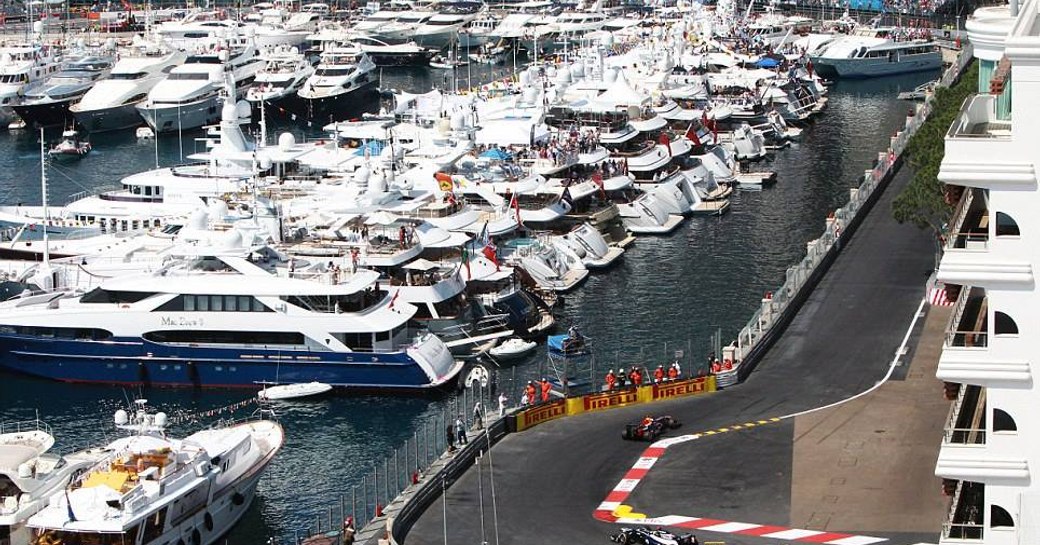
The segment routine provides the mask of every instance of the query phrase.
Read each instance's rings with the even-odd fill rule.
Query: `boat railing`
[[[114,192],[124,188],[120,185],[109,184],[93,188],[89,190],[81,191],[68,196],[67,203],[72,203],[79,200],[90,197],[97,196],[103,193]]]
[[[33,420],[6,422],[0,422],[0,435],[15,433],[21,433],[33,431],[41,431],[50,435],[52,430],[47,424],[37,419]]]

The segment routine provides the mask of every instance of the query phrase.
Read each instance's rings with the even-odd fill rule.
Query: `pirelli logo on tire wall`
[[[561,399],[531,408],[525,410],[517,413],[516,426],[516,431],[522,431],[538,424],[558,418],[567,415],[567,405],[565,399]]]
[[[586,395],[582,398],[583,402],[582,407],[584,411],[593,411],[617,407],[639,402],[641,399],[637,388],[613,392]]]
[[[714,391],[714,377],[702,377],[689,380],[656,384],[646,388],[648,395],[642,401],[650,401],[666,399],[713,391]]]

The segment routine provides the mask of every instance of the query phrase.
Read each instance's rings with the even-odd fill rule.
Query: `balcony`
[[[940,539],[940,545],[969,542],[982,543],[984,536],[984,485],[980,483],[960,481],[957,486],[953,495],[947,519],[943,524]]]
[[[944,348],[986,349],[988,345],[987,313],[988,305],[985,289],[976,287],[962,289],[952,310],[951,316],[946,330]]]
[[[966,98],[957,117],[952,124],[947,134],[947,139],[991,139],[1010,140],[1012,132],[1011,121],[998,119],[996,112],[997,95],[988,94],[979,94]]]
[[[986,251],[989,238],[989,228],[988,189],[970,188],[965,188],[952,217],[951,230],[946,236],[946,251]]]
[[[986,440],[986,390],[976,385],[966,385],[960,389],[958,396],[952,405],[947,419],[942,447],[943,449],[952,448],[985,446]]]

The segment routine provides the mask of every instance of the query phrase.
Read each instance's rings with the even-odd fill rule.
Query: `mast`
[[[49,244],[48,231],[49,219],[47,189],[45,159],[46,155],[44,130],[41,126],[40,131],[40,144],[41,186],[43,221],[43,240],[44,244],[43,263],[43,269],[49,274],[50,267],[49,260]]]

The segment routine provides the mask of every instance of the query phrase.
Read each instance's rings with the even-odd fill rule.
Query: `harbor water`
[[[849,192],[904,121],[909,105],[895,96],[935,77],[935,73],[857,82],[842,82],[832,88],[827,110],[792,149],[778,151],[775,160],[752,167],[778,171],[778,184],[761,192],[737,191],[729,215],[692,219],[669,237],[639,237],[615,268],[596,274],[566,298],[556,313],[560,326],[579,325],[593,341],[597,368],[666,363],[681,349],[687,362],[702,364],[710,349],[710,335],[720,330],[723,345],[736,336],[765,293],[782,283],[786,269],[804,255],[806,242],[820,235],[827,213],[846,202]],[[286,444],[260,483],[257,502],[227,538],[229,545],[254,545],[272,538],[286,544],[329,518],[329,507],[339,516],[342,494],[350,514],[350,488],[392,451],[446,409],[459,410],[453,397],[334,396],[280,406],[277,413],[286,431]],[[212,414],[214,409],[251,398],[253,391],[136,390],[104,386],[60,384],[0,373],[0,422],[38,418],[50,424],[61,448],[92,445],[115,438],[110,416],[134,398],[146,397],[151,405],[186,420],[173,428],[174,435],[188,433],[221,417],[248,415],[254,404],[234,414]],[[75,193],[117,183],[121,177],[155,166],[173,164],[196,150],[196,134],[160,138],[157,145],[138,142],[132,131],[93,138],[94,151],[80,161],[47,168],[51,204],[62,204]],[[0,131],[0,202],[36,204],[40,199],[38,134]],[[498,369],[500,389],[515,401],[522,382],[545,373],[545,352],[541,350],[515,367]],[[446,82],[442,73],[412,71],[383,74],[384,86],[419,91]],[[289,114],[278,120],[299,135],[320,138],[320,127],[307,128]]]

